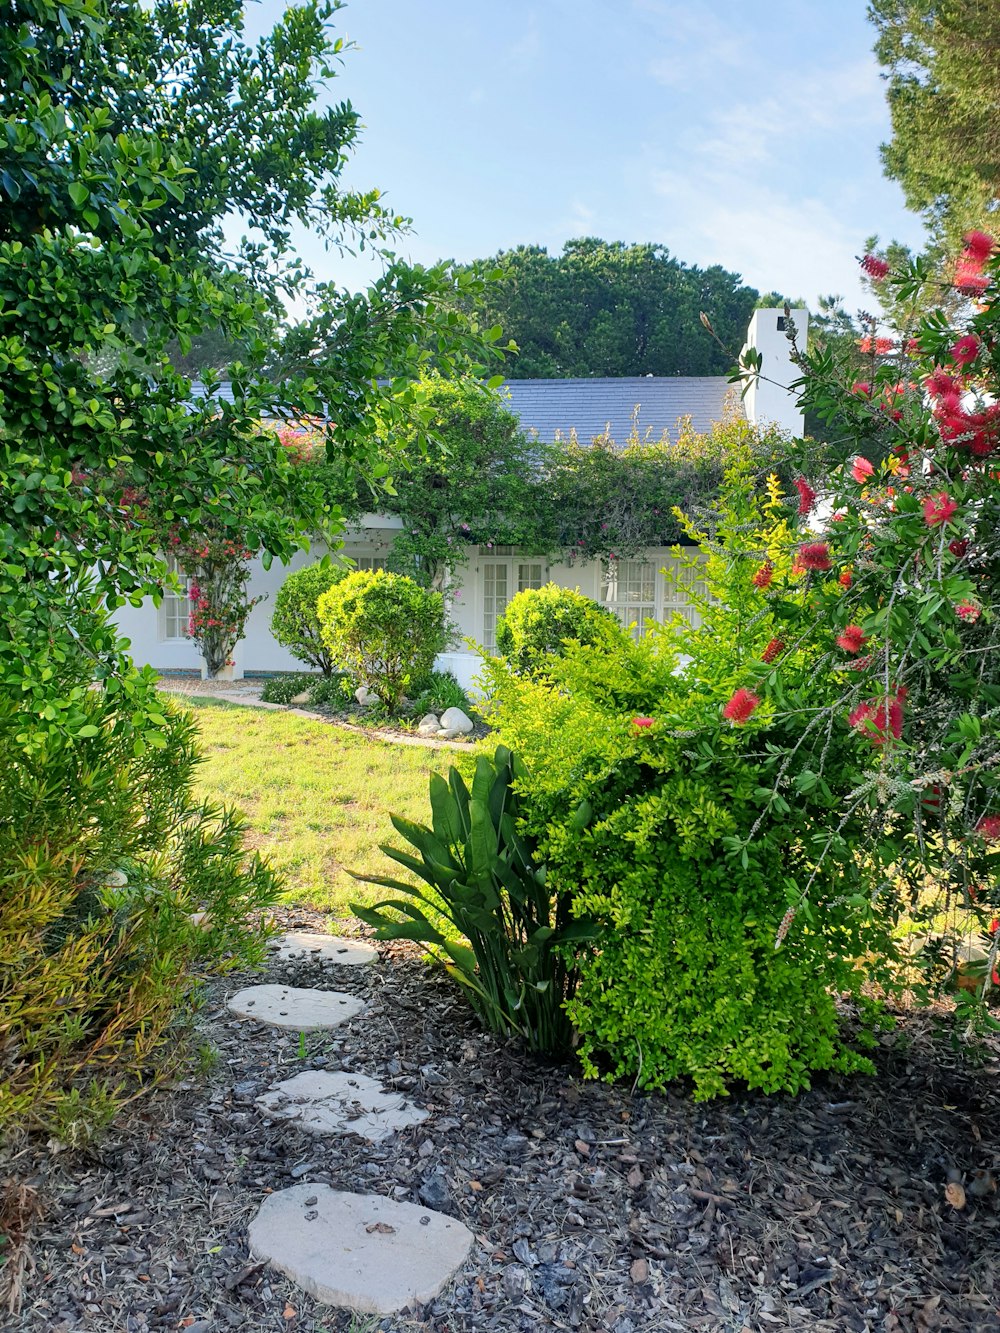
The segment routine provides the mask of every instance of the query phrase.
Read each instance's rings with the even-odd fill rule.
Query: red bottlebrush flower
[[[829,548],[826,543],[807,543],[799,547],[798,559],[802,566],[806,570],[824,571],[831,569],[831,562]]]
[[[945,492],[941,492],[936,495],[928,498],[924,501],[923,507],[924,521],[930,527],[936,527],[948,522],[957,511],[958,505]]]
[[[779,655],[785,651],[786,645],[784,641],[779,638],[772,638],[766,646],[762,654],[761,660],[766,664],[772,663]]]
[[[773,566],[769,560],[762,565],[758,569],[753,576],[752,581],[755,587],[759,590],[764,590],[769,587],[773,579],[774,571]]]
[[[976,826],[976,833],[986,841],[991,842],[1000,841],[1000,815],[987,815],[982,818]]]
[[[941,367],[937,367],[924,381],[924,385],[928,393],[935,397],[940,397],[957,391],[961,387],[958,380]]]
[[[857,381],[852,384],[850,390],[851,394],[855,396],[866,397],[870,397],[871,393],[871,386],[870,382],[864,381]]]
[[[967,601],[962,601],[956,604],[955,609],[956,614],[959,618],[968,623],[975,623],[981,615],[981,607],[974,603]]]
[[[851,469],[851,474],[854,480],[859,484],[865,484],[874,474],[874,467],[870,460],[861,456],[857,456],[853,461]]]
[[[1000,928],[1000,918],[993,917],[988,928],[991,935],[996,934]]]
[[[995,246],[994,238],[989,234],[980,230],[974,230],[966,234],[963,239],[965,248],[963,256],[968,262],[982,266],[990,257]]]
[[[863,271],[874,281],[879,282],[885,279],[890,271],[890,264],[884,259],[868,252],[860,262]]]
[[[864,634],[860,626],[854,625],[848,625],[836,639],[836,643],[845,651],[855,655],[862,651],[868,640],[868,636]]]
[[[979,354],[981,346],[979,338],[975,335],[970,333],[965,335],[954,344],[950,351],[952,361],[958,366],[963,368],[974,362]]]
[[[902,734],[903,718],[903,706],[906,695],[904,690],[898,690],[895,696],[886,701],[868,701],[855,708],[849,715],[849,725],[861,731],[873,744],[882,745],[889,737],[900,739]]]
[[[964,295],[974,298],[982,296],[988,285],[988,278],[981,271],[981,265],[969,260],[960,260],[956,266],[954,284],[958,291]]]
[[[848,589],[852,586],[853,580],[852,569],[846,569],[840,573],[838,581],[840,585],[846,589]]]
[[[919,355],[922,350],[918,337],[912,336],[907,339],[905,346],[905,351],[910,355]]]
[[[816,493],[808,483],[802,477],[795,480],[794,484],[799,494],[799,499],[798,512],[799,516],[804,516],[808,514],[816,500]]]
[[[634,717],[632,720],[632,725],[638,729],[647,729],[652,727],[654,719],[650,717]]]
[[[962,559],[966,554],[968,550],[968,541],[965,539],[954,539],[948,543],[948,550],[958,559]]]
[[[894,344],[892,339],[866,336],[859,340],[859,350],[864,354],[886,355],[893,350]]]
[[[934,784],[924,792],[921,798],[921,806],[927,809],[936,811],[940,809],[941,801],[941,786]],[[969,889],[970,897],[975,898],[974,890]]]
[[[740,688],[732,696],[723,709],[723,716],[735,725],[744,725],[759,705],[761,699],[745,688]]]

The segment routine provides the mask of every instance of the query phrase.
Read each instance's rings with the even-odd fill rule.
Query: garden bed
[[[655,1096],[580,1082],[573,1067],[554,1068],[480,1032],[450,982],[425,968],[413,946],[380,946],[383,961],[368,970],[271,964],[266,979],[355,990],[369,1002],[365,1013],[335,1033],[304,1039],[231,1019],[223,999],[248,981],[243,975],[212,983],[199,1026],[218,1056],[207,1078],[140,1100],[93,1152],[22,1150],[8,1170],[41,1190],[47,1210],[30,1239],[22,1313],[5,1326],[46,1333],[159,1329],[328,1332],[350,1328],[349,1316],[323,1307],[249,1257],[245,1230],[266,1192],[306,1181],[422,1202],[462,1218],[477,1236],[467,1263],[444,1294],[412,1319],[357,1320],[354,1330],[616,1330],[810,1330],[815,1332],[997,1329],[1000,1210],[990,1177],[1000,1166],[993,1130],[1000,1114],[1000,1051],[976,1068],[934,1038],[930,1015],[908,1015],[877,1051],[878,1078],[826,1078],[798,1099],[743,1094],[710,1105],[693,1105],[683,1087]],[[275,1081],[309,1067],[358,1070],[400,1090],[432,1112],[427,1122],[375,1147],[355,1137],[320,1139],[263,1118],[253,1099]],[[962,1172],[969,1197],[961,1210],[945,1202],[948,1171]],[[318,915],[297,908],[283,913],[286,926],[322,927]]]

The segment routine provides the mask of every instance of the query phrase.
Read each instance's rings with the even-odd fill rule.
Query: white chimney
[[[804,428],[804,416],[796,401],[797,394],[788,387],[801,376],[801,370],[790,360],[791,345],[786,335],[789,323],[783,309],[758,309],[753,314],[747,333],[747,340],[743,350],[753,349],[760,354],[759,376],[752,378],[744,399],[747,417],[755,425],[775,424],[794,436],[801,436]],[[795,330],[799,350],[805,351],[808,326],[808,311],[803,308],[792,309],[790,318]]]

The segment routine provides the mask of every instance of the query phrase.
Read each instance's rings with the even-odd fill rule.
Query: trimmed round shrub
[[[496,651],[519,674],[544,674],[547,661],[562,656],[567,642],[577,642],[588,646],[621,644],[622,630],[615,616],[590,598],[579,592],[550,583],[537,590],[524,590],[511,599],[496,625]]]
[[[276,595],[275,606],[271,622],[271,631],[275,639],[296,657],[321,671],[326,676],[331,676],[336,668],[322,639],[317,612],[318,598],[349,574],[346,567],[330,562],[308,566],[289,575]]]
[[[406,576],[376,570],[352,572],[321,595],[317,607],[322,640],[332,662],[375,692],[391,708],[398,708],[408,684],[430,673],[435,659],[448,643],[442,594],[423,588]]]

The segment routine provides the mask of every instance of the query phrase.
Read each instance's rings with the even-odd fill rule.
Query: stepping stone
[[[363,1313],[382,1315],[397,1313],[412,1304],[429,1302],[441,1291],[468,1255],[474,1236],[460,1221],[428,1209],[375,1196],[336,1191],[326,1185],[305,1183],[269,1194],[249,1227],[250,1250],[323,1303]]]
[[[365,1002],[353,995],[340,992],[282,986],[275,984],[265,984],[248,987],[229,997],[227,1001],[228,1008],[239,1017],[249,1018],[281,1028],[305,1031],[335,1027],[358,1014],[366,1007]]]
[[[400,1129],[420,1123],[427,1118],[428,1113],[407,1102],[401,1094],[385,1090],[378,1081],[363,1074],[308,1070],[280,1083],[256,1100],[267,1116],[275,1119],[295,1121],[308,1131],[319,1135],[355,1133],[373,1143],[381,1142]]]
[[[353,940],[320,933],[302,932],[290,932],[279,939],[273,947],[276,951],[276,958],[283,961],[315,961],[332,962],[344,965],[361,965],[376,961],[378,957],[377,951],[369,945]]]

